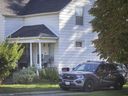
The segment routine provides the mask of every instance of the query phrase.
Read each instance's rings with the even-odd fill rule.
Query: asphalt
[[[68,91],[63,91],[59,90],[57,91],[50,91],[36,92],[29,92],[21,93],[17,93],[5,94],[7,93],[3,94],[0,94],[0,96],[71,96],[75,95],[88,94],[84,92]]]

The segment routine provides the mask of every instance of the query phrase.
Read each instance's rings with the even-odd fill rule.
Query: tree
[[[16,44],[10,44],[6,42],[5,42],[1,44],[0,45],[0,81],[4,80],[8,75],[9,77],[10,72],[14,69],[16,68],[18,60],[19,60],[22,55],[23,51],[23,48],[21,47],[22,46],[15,43]]]
[[[126,63],[128,64],[128,0],[96,0],[94,3],[93,7],[89,10],[89,13],[93,16],[94,16],[93,20],[89,23],[91,23],[93,28],[93,32],[97,32],[98,34],[98,39],[94,40],[93,42],[96,48],[96,51],[100,57],[101,58],[106,59],[106,60],[111,62]]]

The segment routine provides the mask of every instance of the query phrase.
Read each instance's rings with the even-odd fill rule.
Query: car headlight
[[[84,79],[84,75],[80,74],[75,76],[79,79]]]

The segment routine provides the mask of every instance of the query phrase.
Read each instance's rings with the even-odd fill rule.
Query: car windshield
[[[78,65],[77,67],[75,67],[73,71],[80,71],[91,72],[95,72],[99,64],[82,64]]]

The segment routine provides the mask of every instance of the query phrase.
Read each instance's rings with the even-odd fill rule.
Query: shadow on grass
[[[0,94],[3,93],[15,93],[28,92],[41,91],[48,91],[59,90],[59,88],[42,88],[38,87],[32,88],[14,88],[7,87],[3,88],[0,88]]]

